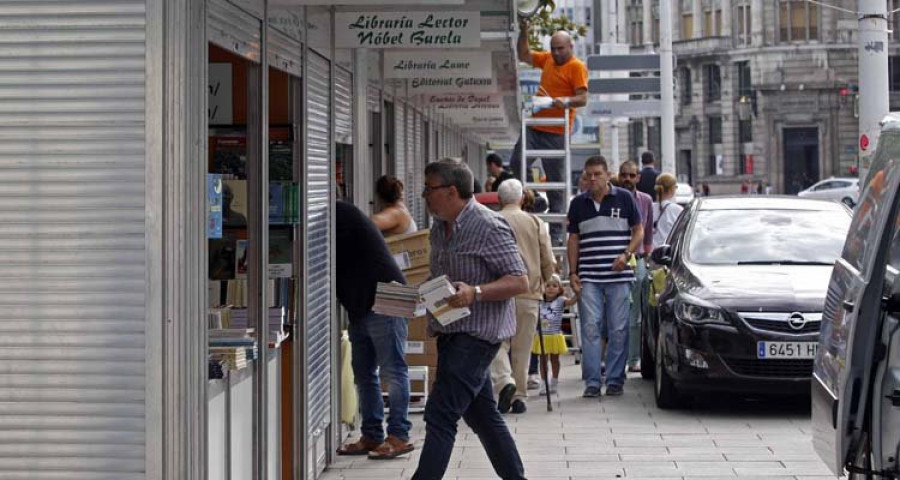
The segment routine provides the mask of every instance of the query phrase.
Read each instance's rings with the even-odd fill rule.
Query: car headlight
[[[676,318],[681,321],[696,324],[729,324],[721,309],[711,303],[692,297],[681,295],[676,300],[674,304],[674,310]]]

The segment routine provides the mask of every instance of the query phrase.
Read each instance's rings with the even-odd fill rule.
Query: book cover
[[[270,181],[291,181],[293,178],[293,150],[291,142],[281,141],[270,141],[269,146],[269,177]]]
[[[245,227],[247,224],[248,200],[247,195],[247,184],[246,180],[223,180],[223,197],[222,201],[223,221],[223,226],[231,228],[236,227]]]
[[[212,138],[211,145],[214,149],[213,156],[213,170],[215,173],[224,174],[228,177],[235,178],[246,179],[247,150],[245,137],[224,137],[220,136]]]
[[[269,221],[273,223],[281,223],[285,222],[285,205],[284,198],[285,194],[284,190],[286,186],[281,182],[274,181],[269,183]]]
[[[207,202],[208,206],[207,223],[207,238],[221,238],[223,225],[222,206],[223,188],[222,179],[220,174],[207,174]]]
[[[208,239],[209,257],[209,280],[229,280],[235,278],[235,258],[236,238],[234,234],[226,231],[221,239]]]
[[[248,240],[237,240],[235,251],[235,262],[236,272],[235,277],[241,279],[246,278],[248,271],[249,256],[248,245]]]

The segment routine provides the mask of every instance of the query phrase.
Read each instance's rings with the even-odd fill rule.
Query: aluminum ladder
[[[559,191],[563,192],[563,201],[567,206],[569,197],[573,194],[572,181],[572,164],[570,139],[569,108],[565,108],[563,117],[559,118],[530,117],[528,108],[522,111],[520,170],[523,187],[535,191],[542,190]],[[527,128],[535,126],[562,126],[564,130],[564,150],[528,150],[527,145]],[[564,159],[562,182],[535,182],[529,180],[529,165],[538,158],[560,158]],[[576,364],[581,362],[581,345],[579,336],[580,324],[576,306],[571,309],[573,313],[563,316],[570,319],[572,334],[565,336],[573,343],[569,350],[576,356]],[[553,245],[553,252],[555,256],[561,256],[561,269],[563,273],[563,286],[568,287],[568,270],[565,240],[561,246]],[[549,224],[558,224],[564,227],[568,216],[564,213],[553,213],[535,214]]]

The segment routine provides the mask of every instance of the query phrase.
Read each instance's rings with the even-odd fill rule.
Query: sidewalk
[[[527,414],[504,416],[515,437],[530,480],[552,480],[636,478],[645,479],[674,478],[711,480],[721,478],[830,480],[834,478],[813,452],[810,440],[809,410],[803,401],[768,400],[761,402],[734,400],[729,397],[714,397],[690,409],[673,412],[657,410],[651,381],[642,381],[638,375],[630,374],[623,397],[602,397],[602,401],[581,398],[580,366],[573,365],[572,357],[564,357],[559,392],[554,398],[554,412],[547,412],[545,397],[529,397]],[[373,461],[357,457],[339,457],[322,478],[327,480],[360,478],[397,480],[410,478],[418,464],[418,450],[407,458],[385,461]],[[465,480],[496,479],[495,475],[476,435],[461,421],[452,461],[445,478]],[[412,414],[414,429],[412,435],[418,449],[424,437],[422,414]]]

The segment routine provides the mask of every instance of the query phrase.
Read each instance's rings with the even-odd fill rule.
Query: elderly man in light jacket
[[[530,291],[515,298],[517,327],[515,337],[503,343],[491,365],[491,377],[501,413],[524,413],[526,409],[528,367],[539,314],[539,303],[543,295],[544,286],[554,272],[555,264],[548,227],[546,223],[537,217],[522,210],[521,205],[524,197],[522,183],[514,178],[501,183],[498,193],[501,209],[500,213],[509,223],[516,236],[518,248],[526,267]]]

